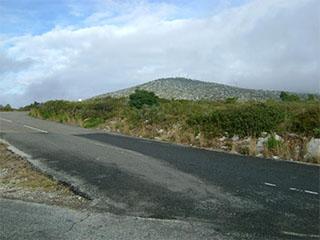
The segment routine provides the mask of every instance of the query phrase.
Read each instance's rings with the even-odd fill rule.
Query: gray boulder
[[[308,142],[307,147],[307,152],[305,156],[305,159],[315,159],[319,161],[320,159],[320,139],[318,138],[313,138]]]

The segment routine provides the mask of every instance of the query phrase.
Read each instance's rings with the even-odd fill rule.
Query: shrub
[[[315,95],[311,94],[308,94],[307,101],[315,101],[316,99]]]
[[[92,118],[85,119],[84,124],[83,122],[83,127],[88,128],[92,128],[96,127],[104,122],[104,120],[100,118],[96,118],[92,117]]]
[[[4,106],[0,105],[0,111],[13,111],[13,110],[10,104],[8,104]]]
[[[315,128],[313,132],[314,132],[314,137],[319,138],[320,138],[320,126],[319,128]]]
[[[283,92],[283,90],[280,94],[280,99],[283,101],[298,101],[300,100],[299,96],[294,94],[290,94],[286,92]]]
[[[150,106],[155,105],[159,105],[159,98],[152,92],[147,91],[145,90],[141,90],[137,89],[134,93],[129,96],[129,102],[130,106],[140,109],[145,105]]]
[[[281,141],[277,140],[274,135],[273,133],[271,136],[272,137],[269,137],[266,143],[266,148],[267,146],[268,150],[277,150],[281,145]]]
[[[308,109],[294,116],[294,117],[292,121],[292,126],[290,130],[293,132],[300,133],[307,135],[312,135],[317,134],[318,131],[316,130],[320,128],[320,111],[319,107],[316,106],[316,107]]]
[[[190,118],[188,122],[191,126],[195,126],[207,135],[212,136],[223,135],[226,131],[230,136],[234,135],[245,136],[258,136],[262,132],[271,132],[275,130],[279,123],[283,121],[284,117],[284,113],[278,108],[274,106],[269,106],[265,104],[261,103],[259,104],[255,104],[243,105],[239,107],[233,107],[220,110],[216,110],[209,114],[201,114]]]
[[[238,99],[237,97],[230,97],[226,99],[225,102],[226,103],[236,103]]]

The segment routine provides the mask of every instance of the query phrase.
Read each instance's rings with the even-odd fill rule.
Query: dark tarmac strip
[[[227,239],[319,239],[319,170],[318,166],[240,156],[136,138],[109,134],[96,130],[90,130],[32,118],[28,117],[26,113],[13,113],[0,113],[0,137],[29,156],[29,160],[35,165],[53,176],[69,183],[93,199],[92,210],[102,212],[108,212],[122,216],[127,215],[170,220],[176,219],[194,224],[210,225],[210,230],[223,235]]]

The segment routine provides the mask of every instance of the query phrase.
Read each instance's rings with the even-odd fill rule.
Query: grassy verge
[[[24,159],[8,150],[6,145],[0,143],[0,197],[4,198],[17,199],[36,202],[74,207],[82,207],[87,204],[87,200],[75,194],[66,186],[54,180],[42,173],[36,170]]]
[[[80,102],[58,101],[50,101],[31,108],[30,115],[36,117],[92,128],[98,127],[110,131],[119,132],[130,135],[209,148],[216,148],[255,156],[276,157],[301,161],[319,161],[314,159],[308,160],[304,159],[306,144],[312,137],[320,137],[320,110],[318,101],[292,101],[240,102],[232,101],[218,102],[174,100],[156,99],[156,104],[140,104],[146,98],[145,93],[142,97],[134,99],[136,104],[132,104],[131,99],[123,98],[105,98]],[[272,140],[272,136],[277,134],[281,136],[280,140]],[[146,103],[152,102],[147,99]],[[265,140],[260,139],[265,136]],[[258,144],[263,145],[259,148]]]

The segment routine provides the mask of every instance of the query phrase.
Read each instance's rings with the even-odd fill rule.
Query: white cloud
[[[17,59],[32,59],[33,65],[22,69],[16,69],[16,74],[10,78],[11,82],[19,85],[23,92],[15,98],[19,104],[34,100],[41,101],[52,98],[78,99],[133,85],[157,78],[171,76],[184,76],[201,80],[233,84],[244,87],[292,90],[290,91],[314,92],[318,90],[320,77],[319,62],[319,19],[318,15],[319,4],[318,0],[274,0],[262,1],[256,0],[240,7],[227,9],[211,17],[199,19],[168,19],[174,9],[167,5],[163,5],[158,12],[153,5],[141,4],[130,16],[126,13],[110,20],[99,12],[87,19],[93,26],[82,28],[69,27],[65,28],[56,28],[44,34],[36,36],[25,36],[3,41],[11,46],[4,49],[7,56]],[[2,96],[3,101],[12,99],[12,95]],[[0,73],[0,77],[7,81],[6,76]],[[96,25],[101,21],[103,25]]]

